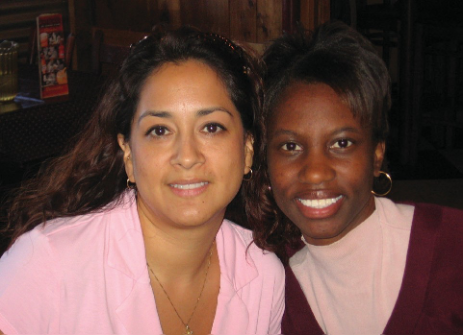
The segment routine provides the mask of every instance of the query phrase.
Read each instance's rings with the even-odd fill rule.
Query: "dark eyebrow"
[[[283,129],[279,129],[272,133],[272,136],[275,136],[286,135],[294,136],[298,133],[289,130]]]
[[[345,128],[341,128],[336,130],[331,134],[335,134],[334,135],[339,133],[346,132],[361,133],[360,129],[359,129],[352,127],[343,127]]]
[[[150,116],[162,118],[172,118],[172,114],[168,112],[164,111],[154,111],[146,110],[148,111],[143,112],[138,119],[138,124],[144,118]]]
[[[233,118],[233,114],[231,112],[224,108],[220,107],[214,107],[210,108],[204,109],[198,111],[197,114],[199,117],[208,115],[212,113],[217,111],[222,112],[224,112],[228,114]]]
[[[294,137],[298,135],[298,133],[290,130],[284,129],[279,129],[277,130],[270,135],[274,136],[278,136],[283,135],[292,136]],[[340,133],[347,132],[360,133],[360,130],[356,128],[352,127],[345,127],[343,128],[337,129],[332,132],[332,136],[336,135]]]
[[[143,112],[138,119],[138,124],[144,118],[150,116],[161,118],[171,118],[173,117],[172,113],[165,111],[154,111],[148,110],[144,112]],[[197,116],[200,117],[208,115],[215,112],[224,112],[228,114],[233,118],[233,114],[231,112],[224,108],[220,107],[214,107],[210,108],[204,109],[197,111]]]

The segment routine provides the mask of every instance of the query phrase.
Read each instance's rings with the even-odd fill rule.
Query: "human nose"
[[[322,151],[315,150],[309,152],[304,158],[303,165],[299,173],[299,178],[301,182],[308,183],[318,185],[332,180],[336,177],[336,172],[330,159],[327,154]]]
[[[202,151],[202,146],[195,137],[191,136],[180,136],[176,142],[175,148],[171,162],[174,165],[178,165],[186,169],[190,169],[197,164],[204,162],[205,158]]]

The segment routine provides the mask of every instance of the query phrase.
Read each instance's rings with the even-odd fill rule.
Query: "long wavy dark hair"
[[[217,34],[205,33],[190,27],[185,27],[175,30],[169,30],[162,26],[156,26],[151,34],[133,46],[129,55],[123,63],[117,77],[109,86],[99,105],[91,117],[87,125],[79,135],[74,146],[67,154],[52,161],[37,177],[26,182],[8,201],[7,224],[3,234],[10,239],[9,248],[20,235],[49,220],[60,217],[70,217],[101,210],[105,206],[116,200],[126,188],[126,176],[123,159],[123,153],[117,142],[117,134],[123,134],[127,141],[130,137],[131,127],[141,91],[147,78],[162,65],[169,62],[178,63],[193,59],[203,62],[217,72],[224,82],[232,101],[240,114],[244,129],[259,143],[261,143],[262,120],[260,114],[262,99],[262,85],[256,57],[231,41]]]
[[[293,35],[287,35],[275,41],[269,46],[264,55],[265,71],[263,77],[265,92],[263,113],[266,120],[288,86],[295,82],[322,83],[329,85],[347,103],[355,117],[359,119],[364,127],[371,129],[374,143],[385,141],[388,134],[388,111],[390,107],[390,79],[387,68],[372,44],[356,31],[343,23],[335,22],[322,25],[312,33],[300,32]],[[288,260],[287,247],[296,248],[301,242],[301,232],[284,214],[278,207],[272,195],[267,169],[266,154],[266,142],[255,148],[259,155],[255,164],[260,167],[247,188],[248,194],[246,205],[249,224],[253,227],[255,243],[262,248],[276,252],[285,264]],[[386,159],[382,169],[386,171]]]

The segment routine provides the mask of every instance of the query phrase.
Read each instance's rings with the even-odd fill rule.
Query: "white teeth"
[[[171,187],[179,189],[187,190],[190,189],[194,189],[199,188],[208,184],[208,182],[198,182],[200,183],[186,184],[171,184]]]
[[[307,199],[298,199],[298,201],[302,203],[305,206],[318,209],[324,208],[329,206],[335,203],[342,198],[342,195],[339,196],[334,198],[322,199],[313,199],[315,200]]]

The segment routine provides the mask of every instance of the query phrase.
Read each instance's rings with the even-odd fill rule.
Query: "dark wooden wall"
[[[192,25],[204,30],[218,33],[237,41],[263,44],[281,35],[284,30],[291,30],[294,22],[301,21],[305,27],[310,29],[330,19],[330,0],[130,0],[97,0],[91,1],[69,0],[71,27],[76,36],[77,52],[75,66],[81,69],[87,67],[86,61],[88,57],[92,31],[96,28],[113,29],[137,32],[149,32],[152,26],[160,22],[167,23],[174,27],[184,24]]]
[[[204,30],[211,31],[239,40],[250,42],[263,42],[280,35],[282,28],[282,0],[132,0],[129,7],[126,1],[108,0],[95,0],[94,5],[94,25],[104,28],[121,29],[137,31],[149,31],[152,26],[160,22],[168,23],[175,27],[184,24],[192,25]],[[69,0],[74,1],[77,6],[80,0]]]
[[[311,29],[330,18],[330,0],[0,0],[0,40],[9,39],[20,43],[20,56],[23,61],[27,60],[30,29],[35,23],[36,16],[43,13],[62,13],[66,32],[72,32],[75,36],[75,48],[73,69],[86,70],[90,69],[90,63],[92,32],[97,28],[142,32],[149,32],[152,26],[161,22],[167,23],[175,27],[184,24],[192,25],[201,29],[218,33],[238,41],[263,44],[281,35],[283,31],[291,30],[294,22],[299,21],[307,28]]]
[[[278,37],[285,28],[286,20],[302,21],[306,28],[312,28],[328,19],[330,15],[330,0],[324,0],[130,0],[96,0],[92,2],[93,25],[104,28],[121,29],[137,31],[148,31],[154,25],[160,22],[165,22],[175,26],[186,24],[192,25],[204,30],[216,32],[234,39],[249,42],[262,43]],[[69,0],[75,8],[85,6],[87,10],[88,5],[83,5],[81,0]]]

